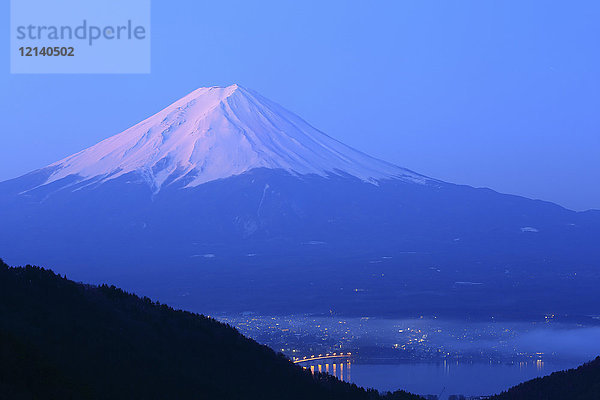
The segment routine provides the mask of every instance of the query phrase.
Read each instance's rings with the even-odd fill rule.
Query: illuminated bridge
[[[351,381],[351,363],[352,353],[330,353],[307,356],[302,358],[294,357],[292,358],[292,362],[301,366],[305,369],[309,369],[312,373],[319,372],[319,373],[324,372],[332,375],[344,381]]]
[[[315,361],[326,360],[332,360],[341,358],[346,359],[350,359],[352,354],[350,352],[346,353],[331,353],[315,355],[311,355],[310,357],[302,357],[304,358],[293,357],[292,360],[293,363],[298,364]]]

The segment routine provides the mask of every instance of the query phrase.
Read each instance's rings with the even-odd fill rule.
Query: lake
[[[444,399],[451,394],[462,394],[471,396],[495,394],[524,381],[549,374],[555,371],[576,367],[578,363],[551,363],[540,361],[526,363],[505,364],[497,363],[486,363],[450,362],[428,363],[378,364],[351,364],[346,378],[360,386],[371,387],[384,391],[402,389],[421,395],[445,393],[440,399]]]

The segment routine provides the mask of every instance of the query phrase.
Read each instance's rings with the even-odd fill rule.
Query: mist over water
[[[542,328],[533,330],[518,337],[515,341],[515,346],[525,352],[541,352],[547,354],[555,354],[558,358],[566,360],[584,360],[593,358],[600,355],[600,327],[588,327],[572,328],[559,327],[555,328]]]

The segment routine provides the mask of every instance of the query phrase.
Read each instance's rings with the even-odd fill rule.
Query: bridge
[[[302,358],[293,357],[292,360],[293,363],[298,364],[315,361],[323,360],[340,359],[338,358],[348,359],[352,357],[352,353],[348,352],[349,353],[331,353],[315,355],[312,355],[309,357],[306,356]]]

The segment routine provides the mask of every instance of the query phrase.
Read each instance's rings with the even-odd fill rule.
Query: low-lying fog
[[[588,324],[558,322],[549,316],[545,321],[528,322],[513,322],[501,321],[477,322],[439,319],[435,318],[405,319],[391,319],[367,317],[359,318],[347,318],[332,316],[289,315],[285,316],[262,316],[247,314],[220,316],[221,320],[237,327],[241,332],[290,356],[304,356],[311,352],[328,352],[340,349],[354,352],[360,361],[379,360],[418,360],[469,359],[473,361],[525,361],[535,359],[583,362],[600,355],[600,326],[592,322]]]

